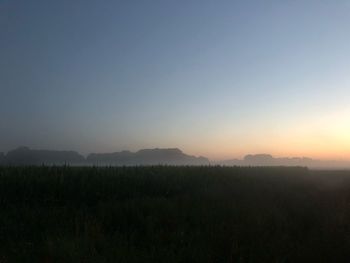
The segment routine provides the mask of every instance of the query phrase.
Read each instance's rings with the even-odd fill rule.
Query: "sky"
[[[206,156],[213,159],[239,158],[249,153],[268,153],[278,156],[305,156],[323,159],[350,159],[350,1],[297,1],[154,0],[150,1],[123,0],[117,1],[66,0],[54,1],[0,0],[0,151],[5,152],[21,145],[39,149],[72,149],[83,153],[177,147],[190,154]]]

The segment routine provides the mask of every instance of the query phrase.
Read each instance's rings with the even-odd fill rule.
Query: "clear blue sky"
[[[205,155],[214,159],[239,157],[246,153],[267,152],[277,155],[308,155],[312,157],[350,158],[350,1],[206,1],[176,0],[128,1],[64,1],[22,1],[0,0],[0,151],[6,151],[22,144],[35,148],[74,149],[83,153],[159,147],[178,147],[189,153]]]

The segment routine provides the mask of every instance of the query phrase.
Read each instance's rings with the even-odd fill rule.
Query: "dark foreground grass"
[[[348,262],[350,258],[350,172],[318,172],[300,168],[178,167],[157,166],[152,167],[96,168],[51,167],[0,167],[0,262],[190,262]]]

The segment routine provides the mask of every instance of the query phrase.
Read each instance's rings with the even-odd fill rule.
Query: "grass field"
[[[89,168],[67,167],[0,167],[0,262],[183,262],[348,262],[350,257],[350,171],[311,171],[305,168],[294,168],[188,167],[154,166],[150,167]]]

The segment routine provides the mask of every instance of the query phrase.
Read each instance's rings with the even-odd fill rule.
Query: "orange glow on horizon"
[[[226,128],[226,133],[222,133],[220,137],[212,138],[206,140],[207,144],[194,143],[189,146],[185,144],[183,149],[196,155],[206,156],[213,160],[233,159],[234,158],[241,159],[247,154],[267,153],[277,157],[306,157],[323,160],[350,160],[350,110],[343,110],[306,119],[300,122],[290,123],[284,127],[273,130],[268,129],[264,127],[254,127],[253,132],[245,134],[233,134],[232,130]]]

